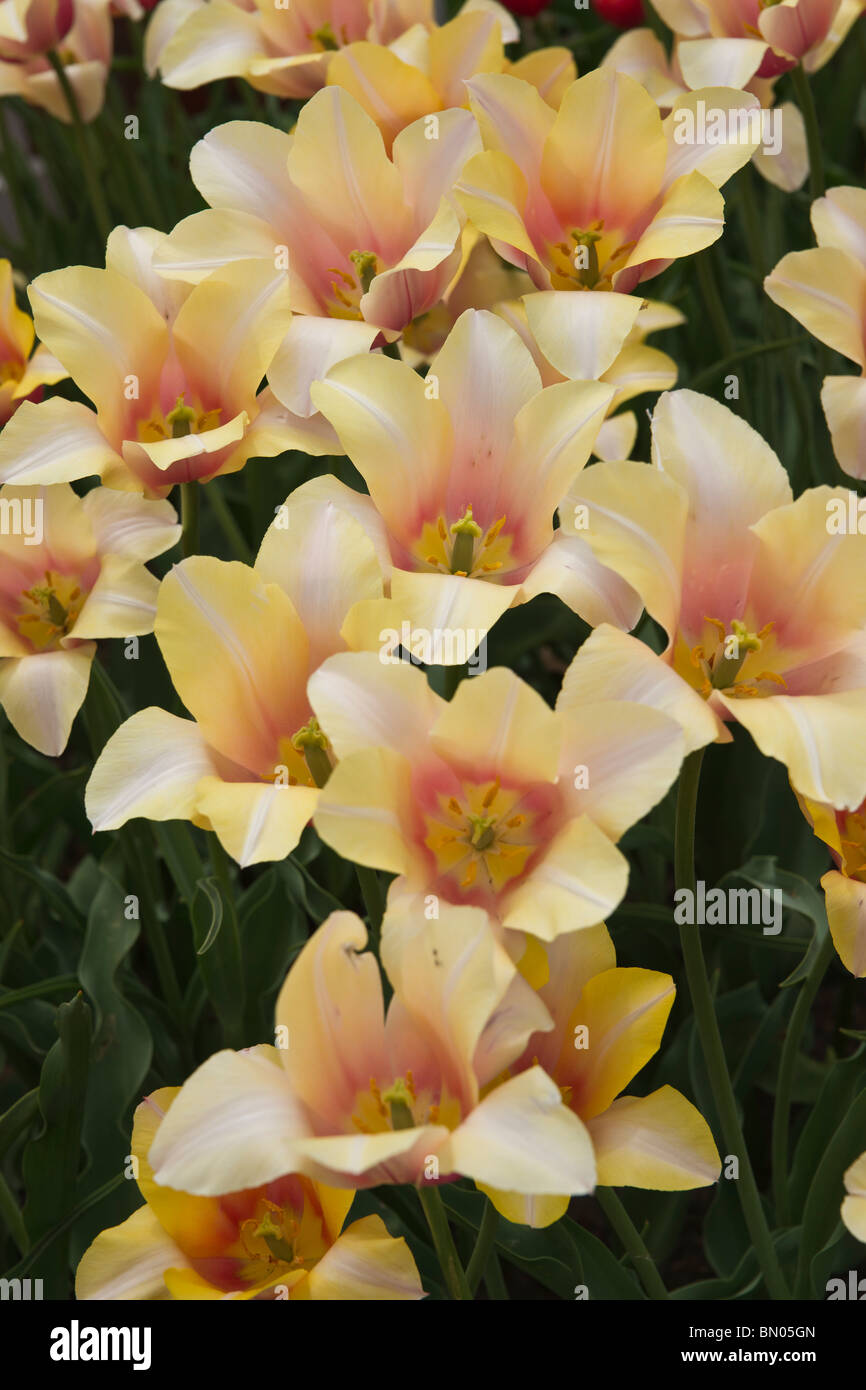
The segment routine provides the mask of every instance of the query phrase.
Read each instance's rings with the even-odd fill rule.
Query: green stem
[[[199,518],[200,502],[199,485],[197,481],[180,483],[181,495],[181,517],[182,531],[181,542],[183,558],[199,553]]]
[[[205,491],[205,495],[212,510],[235,557],[249,566],[253,560],[251,549],[218,486],[217,481],[213,480]]]
[[[597,1187],[594,1194],[597,1201],[626,1252],[649,1298],[663,1301],[670,1296],[651,1255],[622,1202],[612,1187]]]
[[[733,356],[735,352],[735,340],[727,316],[714,271],[712,257],[712,247],[694,258],[700,292],[717,341],[726,357]]]
[[[452,1300],[472,1300],[472,1293],[458,1256],[441,1197],[435,1187],[420,1186],[416,1190],[430,1230],[440,1267]]]
[[[23,1256],[27,1255],[30,1244],[29,1239],[20,1209],[1,1170],[0,1173],[0,1222],[5,1225],[19,1252]]]
[[[478,1286],[486,1272],[489,1259],[495,1242],[499,1221],[499,1213],[491,1201],[487,1198],[485,1205],[481,1223],[475,1245],[466,1272],[466,1279],[473,1297],[475,1296]]]
[[[701,386],[710,382],[715,375],[725,373],[729,367],[764,354],[785,350],[810,340],[807,334],[778,339],[741,349],[722,359],[699,372],[689,383],[689,389],[697,389]]]
[[[369,922],[369,943],[372,950],[378,955],[381,924],[384,913],[385,900],[380,879],[375,869],[356,864],[356,872]]]
[[[509,1296],[499,1259],[495,1251],[493,1251],[488,1261],[484,1277],[485,1286],[490,1301],[507,1301]]]
[[[77,976],[71,974],[59,976],[44,980],[13,990],[0,994],[0,1011],[20,1002],[33,998],[41,998],[47,995],[73,993],[79,988]]]
[[[59,81],[71,118],[88,196],[97,229],[103,241],[107,240],[111,227],[107,206],[92,157],[92,149],[75,94],[61,58],[55,50],[49,50],[46,55]]]
[[[739,1159],[738,1196],[749,1233],[771,1298],[783,1301],[790,1298],[767,1223],[738,1116],[737,1107],[715,1011],[698,925],[680,924],[680,940],[698,1033],[727,1151]],[[677,888],[696,892],[694,846],[697,799],[704,749],[699,749],[686,757],[680,776],[676,816],[675,849],[675,879]]]
[[[809,80],[800,62],[792,69],[791,76],[795,94],[805,126],[810,168],[810,195],[813,201],[823,196],[825,191],[825,179],[824,164],[819,125]]]
[[[774,1200],[778,1225],[790,1225],[790,1215],[787,1184],[788,1172],[788,1138],[793,1079],[803,1033],[810,1013],[811,1007],[834,953],[832,938],[828,931],[813,961],[799,992],[786,1033],[781,1056],[773,1117],[772,1138],[772,1167]]]

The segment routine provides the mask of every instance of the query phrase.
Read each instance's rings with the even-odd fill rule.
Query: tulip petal
[[[639,297],[602,291],[571,293],[563,291],[543,291],[523,298],[530,329],[545,357],[566,378],[584,381],[598,379],[613,363],[638,319],[643,302]]]
[[[431,728],[445,704],[432,690],[422,672],[405,662],[385,664],[374,653],[345,653],[328,658],[310,678],[308,692],[314,710],[340,760],[360,750],[382,748],[401,754],[408,760],[416,760],[421,745],[426,743]]]
[[[723,695],[718,697],[732,716],[745,726],[764,755],[778,759],[786,765],[794,789],[807,798],[827,802],[839,809],[855,810],[866,797],[866,690],[854,690],[814,696],[771,696],[765,699],[731,699]]]
[[[607,1111],[589,1122],[589,1130],[596,1153],[599,1185],[612,1187],[630,1186],[663,1191],[681,1191],[711,1185],[719,1179],[721,1168],[720,1159],[709,1127],[699,1112],[686,1098],[668,1085],[644,1097],[623,1097],[614,1101]]]
[[[74,719],[84,701],[90,677],[90,668],[96,648],[95,643],[84,642],[74,649],[38,652],[19,658],[13,657],[0,663],[0,703],[14,729],[23,740],[47,756],[58,757],[65,749]]]
[[[25,400],[0,434],[0,481],[30,484],[68,482],[96,474],[100,476],[120,462],[117,452],[111,447],[100,429],[95,412],[81,403],[55,397],[37,404]]]
[[[866,377],[837,376],[825,378],[821,389],[821,402],[831,435],[833,451],[840,466],[847,475],[857,478],[866,478]]]
[[[866,267],[845,252],[831,246],[786,254],[763,283],[770,298],[788,312],[816,338],[866,369],[866,346],[864,342],[864,324],[866,320]]]
[[[380,1217],[373,1215],[351,1223],[308,1275],[309,1297],[313,1300],[344,1300],[366,1301],[373,1300],[406,1301],[419,1300],[425,1296],[413,1256],[404,1239],[391,1237]]]
[[[163,1277],[165,1271],[172,1267],[184,1267],[186,1261],[181,1250],[164,1230],[146,1203],[120,1224],[100,1232],[82,1257],[76,1272],[75,1293],[77,1301],[154,1300],[167,1299],[169,1295]]]
[[[283,860],[296,848],[304,828],[314,815],[318,794],[315,788],[282,784],[225,781],[217,777],[205,777],[199,782],[196,792],[196,815],[207,819],[226,851],[243,868],[258,863]]]
[[[821,884],[825,891],[827,914],[831,935],[838,954],[847,970],[857,978],[866,977],[866,884],[847,877],[835,870],[831,870],[822,877]]]
[[[583,537],[566,535],[561,527],[522,583],[521,590],[523,599],[528,600],[541,593],[554,593],[592,627],[606,622],[628,631],[636,625],[643,609],[643,604],[638,594],[621,576],[598,560]]]
[[[587,817],[583,816],[565,826],[549,846],[543,858],[509,895],[503,914],[504,925],[528,932],[546,941],[552,941],[561,934],[596,925],[618,906],[625,893],[628,879],[628,862],[606,835]]]
[[[595,1185],[595,1163],[589,1135],[578,1117],[563,1105],[558,1087],[540,1067],[533,1067],[495,1087],[452,1133],[446,1149],[453,1169],[487,1186],[507,1191],[546,1196],[589,1193]]]
[[[197,787],[201,779],[215,772],[213,757],[197,725],[191,720],[182,719],[156,707],[150,707],[134,714],[109,739],[96,762],[85,792],[85,809],[94,831],[115,830],[132,818],[141,817],[153,820],[190,819],[195,811]]]
[[[556,781],[560,743],[560,731],[555,714],[537,692],[510,670],[499,667],[460,683],[452,699],[439,714],[430,734],[431,743],[438,754],[448,761],[517,783]]]
[[[210,1057],[184,1084],[160,1126],[149,1155],[156,1183],[182,1191],[208,1196],[224,1194],[270,1182],[287,1173],[302,1172],[298,1143],[310,1131],[272,1049],[254,1049],[238,1053],[224,1050]]]

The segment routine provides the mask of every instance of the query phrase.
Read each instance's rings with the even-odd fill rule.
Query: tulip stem
[[[384,905],[381,883],[376,870],[356,863],[356,872],[369,922],[369,943],[374,952],[378,954],[381,924],[384,913]]]
[[[62,60],[56,50],[47,50],[47,57],[58,79],[71,119],[85,183],[96,227],[103,241],[107,241],[111,228],[111,223],[107,206],[92,158],[92,149],[75,93]]]
[[[791,72],[791,77],[797,102],[805,124],[810,170],[810,196],[813,201],[824,195],[826,186],[823,155],[818,120],[809,80],[802,63],[798,63]]]
[[[736,1102],[717,1020],[698,924],[680,924],[680,942],[701,1046],[727,1152],[739,1160],[738,1195],[746,1225],[762,1270],[767,1290],[773,1300],[789,1300],[790,1296],[766,1220],[739,1119]],[[678,890],[686,889],[694,896],[696,889],[694,846],[697,799],[704,750],[700,749],[688,755],[681,770],[678,793],[675,836],[675,881]]]
[[[494,1247],[499,1221],[499,1213],[491,1201],[486,1199],[481,1223],[475,1245],[466,1272],[466,1279],[473,1297],[487,1269],[489,1259]]]
[[[435,1187],[422,1185],[416,1189],[430,1230],[440,1267],[452,1300],[472,1300],[473,1296],[459,1259],[440,1194]]]
[[[184,558],[197,554],[199,550],[199,506],[200,502],[199,485],[196,481],[180,483],[181,495],[181,514],[182,534],[181,539],[182,553]]]
[[[828,930],[812,962],[808,973],[800,988],[785,1036],[780,1062],[773,1117],[772,1138],[772,1159],[773,1191],[777,1222],[781,1227],[790,1224],[788,1188],[788,1146],[789,1124],[793,1078],[803,1033],[814,1000],[834,953],[833,941]]]
[[[594,1195],[605,1216],[624,1248],[649,1298],[657,1300],[667,1300],[669,1294],[647,1247],[621,1200],[613,1188],[598,1186]]]

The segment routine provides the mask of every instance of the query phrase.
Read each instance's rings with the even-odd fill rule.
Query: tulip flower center
[[[336,277],[330,281],[334,297],[326,303],[329,316],[342,319],[361,320],[360,300],[368,291],[373,280],[382,268],[375,252],[354,250],[349,254],[348,261],[353,267],[352,271],[338,267],[328,267],[328,274]]]
[[[866,816],[861,809],[855,812],[835,812],[840,832],[840,841],[844,854],[844,872],[847,877],[857,879],[862,882],[866,882]]]
[[[787,687],[784,678],[772,670],[763,668],[763,662],[754,660],[760,654],[769,635],[774,627],[774,622],[768,623],[755,633],[741,620],[733,619],[728,627],[719,619],[704,616],[704,621],[716,630],[717,635],[714,642],[699,643],[690,650],[690,661],[700,674],[699,688],[704,698],[708,698],[714,690],[723,691],[726,695],[737,698],[765,697],[778,692],[779,687]],[[739,679],[748,661],[750,668],[745,679]]]
[[[326,22],[318,29],[310,33],[309,38],[318,52],[335,51],[340,47],[330,23]],[[348,41],[344,37],[344,42]]]
[[[502,787],[498,779],[480,784],[463,783],[462,796],[439,796],[440,815],[425,815],[426,836],[424,842],[433,854],[440,873],[454,878],[462,890],[471,890],[476,884],[497,894],[509,881],[520,876],[537,845],[537,839],[533,839],[533,825],[537,818],[537,811],[517,808],[525,796],[520,790]]]
[[[574,228],[569,231],[570,239],[548,244],[548,259],[553,289],[577,289],[608,290],[612,288],[613,277],[623,268],[634,245],[634,241],[620,243],[616,234],[605,233],[603,218],[592,224],[589,228]]]
[[[0,387],[12,383],[17,383],[21,378],[23,374],[23,365],[15,361],[0,361]]]
[[[320,788],[326,785],[332,770],[332,762],[329,753],[330,745],[317,720],[313,717],[291,739],[292,747],[303,756],[313,784]]]
[[[45,570],[44,584],[36,584],[22,592],[23,605],[15,619],[21,636],[29,640],[35,649],[41,651],[58,645],[61,638],[68,635],[78,618],[87,596],[76,576],[63,576],[53,570]]]
[[[415,548],[416,553],[438,572],[483,578],[491,575],[508,563],[511,546],[511,536],[501,534],[507,518],[503,515],[485,530],[474,519],[472,506],[467,504],[461,517],[450,525],[443,516],[438,517],[435,523],[425,522],[420,538]]]
[[[208,410],[191,407],[185,404],[185,393],[181,393],[171,411],[164,415],[158,408],[147,420],[138,422],[138,440],[144,443],[154,443],[173,438],[182,438],[192,434],[202,434],[217,427],[220,423],[221,407]]]
[[[404,1130],[429,1124],[447,1124],[450,1129],[456,1127],[460,1119],[460,1107],[456,1099],[434,1100],[429,1089],[419,1093],[411,1070],[407,1070],[404,1076],[395,1078],[384,1091],[376,1078],[370,1078],[368,1089],[358,1094],[351,1122],[358,1131],[368,1134]]]

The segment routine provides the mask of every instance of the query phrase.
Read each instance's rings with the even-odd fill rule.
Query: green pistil
[[[180,438],[188,436],[191,432],[191,426],[196,417],[196,412],[184,404],[184,395],[182,394],[178,397],[175,407],[166,417],[166,423],[171,429],[172,438]]]
[[[325,786],[331,774],[332,766],[327,752],[328,741],[314,717],[294,735],[291,740],[293,748],[303,754],[308,769],[315,785],[320,788]]]
[[[480,526],[473,520],[471,504],[461,519],[451,525],[450,530],[455,537],[451,558],[451,572],[469,575],[473,567],[475,543],[483,534]]]
[[[746,625],[735,618],[731,623],[731,635],[737,639],[738,650],[737,655],[728,657],[724,653],[724,642],[721,657],[714,662],[711,674],[712,685],[716,689],[723,690],[734,684],[748,654],[761,650],[762,644],[761,640],[755,633],[750,633]]]
[[[382,1099],[385,1104],[389,1104],[393,1129],[396,1131],[409,1129],[415,1127],[415,1121],[411,1109],[412,1095],[405,1081],[401,1078],[396,1080],[390,1088],[382,1094]]]
[[[339,45],[330,23],[327,22],[311,34],[311,39],[316,43],[320,45],[322,51],[334,51],[338,49]]]
[[[483,852],[494,842],[496,818],[469,814],[468,819],[473,828],[470,839],[472,844],[478,851]]]
[[[377,273],[377,255],[373,252],[352,251],[349,256],[350,261],[354,264],[362,292],[366,294]]]
[[[577,247],[585,247],[587,251],[587,265],[583,267],[576,267],[581,283],[588,288],[595,286],[599,278],[599,265],[596,244],[601,238],[602,233],[597,231],[572,231],[571,235]]]

